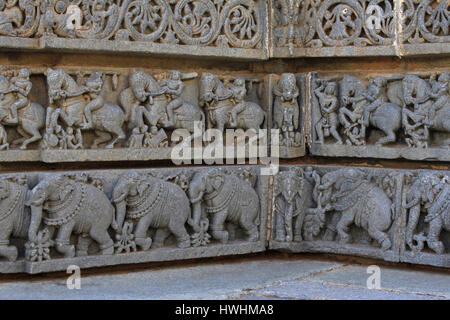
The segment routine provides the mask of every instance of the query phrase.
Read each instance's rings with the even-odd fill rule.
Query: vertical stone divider
[[[394,206],[393,233],[393,245],[392,249],[393,253],[393,259],[398,262],[400,258],[401,252],[403,251],[404,243],[405,224],[404,203],[404,187],[403,189],[404,173],[402,172],[397,174],[395,178],[396,187],[395,190]]]

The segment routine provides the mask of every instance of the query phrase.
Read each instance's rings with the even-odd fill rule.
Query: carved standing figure
[[[257,104],[253,102],[244,100],[246,93],[240,94],[230,86],[225,86],[221,80],[216,76],[210,73],[205,73],[201,75],[200,86],[200,98],[201,104],[208,110],[209,119],[217,130],[224,132],[224,128],[240,128],[245,130],[250,129],[258,130],[262,125],[266,115],[263,109]],[[243,79],[239,79],[239,88],[242,88]],[[234,115],[231,114],[235,107],[238,107],[234,111]],[[236,95],[242,97],[236,100]]]
[[[206,214],[210,216],[210,222],[209,229],[213,238],[223,243],[227,243],[229,239],[229,235],[225,228],[225,223],[228,222],[240,226],[247,235],[247,241],[257,241],[259,237],[258,222],[260,208],[258,195],[250,183],[239,178],[233,175],[228,175],[216,170],[204,170],[195,174],[192,179],[189,186],[188,193],[192,206],[192,224],[194,228],[200,230],[200,223],[203,213],[202,203],[203,203]]]
[[[183,190],[177,185],[157,178],[151,177],[143,176],[136,172],[129,172],[122,175],[119,179],[114,188],[112,200],[116,207],[118,228],[121,230],[125,219],[137,221],[134,233],[136,243],[143,251],[148,250],[150,246],[158,248],[164,246],[164,241],[171,233],[177,238],[177,246],[180,248],[186,248],[190,246],[190,237],[186,230],[185,225],[191,213],[189,200]],[[154,240],[147,236],[147,232],[150,227],[157,229]]]
[[[32,189],[28,204],[31,209],[31,221],[28,236],[30,242],[36,242],[39,229],[42,222],[47,226],[57,229],[56,244],[56,250],[68,258],[75,256],[87,255],[88,247],[92,239],[98,243],[102,254],[106,255],[114,253],[113,241],[108,233],[109,226],[117,229],[114,217],[114,209],[105,193],[86,181],[85,176],[70,177],[66,175],[53,175],[43,179]],[[73,233],[79,235],[77,248],[70,244],[70,238]]]

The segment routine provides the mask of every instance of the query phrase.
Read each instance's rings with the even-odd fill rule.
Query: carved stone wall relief
[[[195,134],[200,138],[199,146],[208,144],[206,137],[201,137],[207,128],[215,128],[223,133],[226,128],[245,130],[253,129],[265,139],[267,135],[256,130],[269,128],[267,82],[263,77],[216,75],[209,73],[185,72],[176,70],[151,72],[139,70],[82,70],[54,69],[38,70],[6,69],[0,76],[1,105],[0,140],[0,160],[5,161],[42,161],[46,162],[171,159],[172,148],[185,138]],[[174,130],[183,130],[180,134],[173,135]]]
[[[0,272],[25,272],[34,273],[63,270],[70,264],[75,263],[81,267],[88,267],[152,261],[174,260],[261,251],[265,249],[268,185],[267,178],[259,175],[260,166],[242,166],[238,168],[200,168],[97,171],[50,173],[32,173],[0,176],[0,204],[4,208],[0,221],[1,238],[0,243]]]
[[[278,141],[280,158],[288,158],[298,157],[305,154],[304,141],[305,107],[306,109],[306,80],[304,75],[297,75],[290,73],[283,73],[282,75],[271,75],[272,89],[272,129],[279,129],[279,134]],[[275,142],[271,140],[271,148],[277,147]]]
[[[273,56],[278,57],[303,56],[331,56],[338,55],[342,56],[381,55],[410,55],[440,53],[448,51],[449,38],[448,31],[448,17],[449,3],[445,1],[428,0],[424,1],[409,0],[405,1],[385,0],[324,0],[312,1],[290,0],[272,0],[272,34]]]
[[[450,157],[449,147],[450,135],[449,72],[444,71],[429,73],[381,75],[371,75],[365,76],[346,74],[326,76],[311,75],[311,153],[316,155],[335,156],[348,156],[382,158],[402,158],[418,160],[437,160],[448,161]]]
[[[77,49],[71,43],[78,43],[88,50],[101,50],[106,48],[112,51],[144,51],[158,53],[167,52],[185,54],[190,51],[183,50],[183,46],[198,46],[216,48],[212,51],[207,48],[196,54],[232,56],[231,48],[244,49],[250,58],[263,58],[267,17],[265,0],[227,0],[223,1],[203,0],[185,0],[181,1],[163,0],[140,1],[136,0],[117,1],[117,0],[99,2],[91,0],[70,1],[54,0],[46,1],[7,1],[0,6],[1,23],[0,28],[0,35],[18,38],[17,43],[23,42],[20,38],[39,38],[41,47],[54,47],[62,49]],[[68,41],[64,39],[82,39],[87,41]],[[121,45],[111,46],[113,40]],[[137,45],[130,45],[131,40]],[[145,47],[145,43],[153,45]]]
[[[283,168],[274,179],[270,248],[298,252],[323,252],[354,255],[381,259],[397,262],[401,261],[449,267],[450,244],[448,240],[449,235],[446,217],[450,211],[448,194],[449,188],[448,171],[414,171],[353,167],[292,166]]]

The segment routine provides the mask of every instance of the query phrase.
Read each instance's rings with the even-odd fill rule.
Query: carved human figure
[[[29,209],[25,207],[25,202],[28,189],[26,176],[22,175],[16,175],[12,176],[1,176],[0,179],[0,248],[0,256],[6,257],[10,261],[15,261],[18,256],[18,250],[16,246],[10,245],[10,238],[13,237],[21,238],[25,239],[30,222],[30,214]]]
[[[450,97],[450,72],[444,72],[439,75],[438,79],[433,81],[432,83],[430,95],[435,101],[429,110],[428,118],[426,122],[428,125],[432,125],[435,118],[436,112],[449,105]]]
[[[14,27],[21,27],[23,20],[23,15],[19,7],[15,6],[15,2],[9,2],[4,0],[0,2],[0,35],[9,36],[15,36],[18,34]]]
[[[134,70],[129,79],[129,83],[130,87],[123,90],[120,95],[121,105],[126,109],[127,119],[129,116],[128,128],[143,127],[146,123],[149,127],[156,126],[167,128],[183,128],[193,133],[196,128],[196,123],[200,123],[201,130],[204,130],[204,115],[199,107],[183,100],[179,97],[184,87],[182,83],[182,75],[177,71],[172,71],[168,79],[162,80],[161,84],[152,76],[142,71]],[[172,118],[168,122],[168,112]]]
[[[192,226],[197,233],[201,228],[199,223],[202,219],[210,217],[209,229],[213,238],[223,243],[227,243],[229,239],[229,233],[225,229],[225,222],[240,226],[247,235],[246,241],[257,241],[259,237],[258,224],[260,208],[258,195],[251,184],[233,175],[226,174],[217,170],[211,169],[197,172],[193,177],[190,182],[188,193],[192,206]],[[202,204],[204,207],[204,212],[202,212]]]
[[[372,238],[381,244],[383,250],[388,250],[391,246],[391,242],[386,232],[392,224],[391,211],[392,201],[382,189],[368,179],[363,171],[351,168],[345,168],[326,173],[321,180],[321,185],[316,189],[322,193],[322,201],[324,205],[330,205],[330,210],[341,212],[341,217],[337,225],[337,231],[340,237],[341,242],[346,243],[350,241],[350,236],[347,230],[352,223],[366,230]]]
[[[386,93],[386,88],[387,82],[384,77],[376,77],[370,81],[366,92],[362,95],[368,100],[370,104],[364,107],[362,120],[361,120],[364,127],[369,127],[369,115],[373,112],[379,107],[388,101]]]
[[[29,101],[28,96],[31,89],[31,83],[29,80],[30,71],[27,69],[21,69],[17,77],[13,77],[10,81],[6,76],[0,75],[0,125],[14,125],[21,137],[11,143],[12,145],[21,143],[20,149],[26,149],[29,144],[39,140],[42,138],[40,131],[44,126],[45,122],[45,110],[41,105]],[[7,141],[6,133],[4,133],[4,145]]]
[[[245,84],[243,79],[235,79],[232,85],[225,86],[223,82],[216,76],[210,73],[205,73],[201,75],[200,86],[200,103],[205,107],[208,112],[209,120],[215,128],[222,132],[227,128],[240,128],[245,130],[250,129],[256,130],[262,127],[265,117],[265,112],[259,105],[253,102],[243,100],[246,93]],[[234,115],[230,114],[234,108]],[[231,121],[234,117],[235,121]]]
[[[102,72],[95,72],[87,79],[85,84],[88,89],[88,93],[91,100],[84,108],[84,114],[86,118],[86,122],[81,125],[81,128],[86,129],[90,129],[93,127],[92,120],[92,112],[96,111],[104,106],[105,102],[104,98],[100,95],[103,85],[103,76]]]
[[[298,145],[300,142],[300,133],[297,131],[299,127],[299,107],[298,102],[299,90],[296,83],[295,75],[291,73],[285,73],[280,76],[277,86],[274,87],[273,92],[275,97],[274,102],[274,128],[278,128],[282,131],[280,134],[283,139],[283,145],[289,146],[294,145]]]
[[[87,255],[88,248],[92,239],[98,243],[101,253],[105,255],[114,254],[114,244],[108,232],[109,228],[117,229],[114,217],[114,209],[105,193],[86,181],[86,175],[71,176],[62,174],[48,176],[40,180],[38,184],[32,189],[28,203],[31,209],[31,221],[28,233],[29,242],[36,242],[38,233],[41,223],[52,228],[52,232],[58,230],[55,241],[56,249],[66,257],[81,256]],[[70,244],[70,238],[72,234],[79,235],[76,251],[75,246]]]
[[[342,144],[342,140],[337,130],[338,124],[339,124],[338,120],[337,113],[339,106],[337,97],[338,93],[338,87],[336,82],[317,79],[317,86],[314,90],[314,94],[317,96],[322,117],[316,124],[315,126],[318,137],[318,142],[322,144],[324,143],[324,137],[331,135],[335,138],[337,144]]]
[[[185,225],[191,213],[189,201],[184,191],[177,185],[157,178],[143,175],[137,172],[130,171],[122,175],[115,185],[113,192],[112,201],[116,208],[116,213],[119,232],[120,233],[125,219],[136,222],[134,233],[136,245],[145,251],[151,247],[155,248],[162,247],[166,238],[171,234],[175,235],[178,248],[186,248],[190,246],[190,237],[186,230]],[[147,236],[147,232],[150,227],[157,229],[154,239]]]
[[[50,141],[53,140],[54,130],[59,126],[58,121],[60,120],[67,126],[75,128],[93,128],[97,136],[91,147],[96,149],[100,144],[107,143],[105,148],[113,148],[116,143],[125,138],[125,134],[121,128],[126,119],[123,110],[117,105],[104,101],[99,95],[102,80],[100,73],[94,73],[87,81],[88,86],[79,85],[71,76],[61,69],[55,70],[49,68],[45,73],[47,77],[48,92],[50,105],[47,109],[46,126],[46,140]],[[91,103],[85,117],[89,119],[87,126],[84,121],[86,104],[85,94],[90,95]],[[90,120],[90,112],[94,112]]]
[[[418,173],[416,178],[407,177],[412,180],[406,194],[406,204],[405,209],[409,210],[408,219],[408,223],[406,229],[406,242],[409,247],[415,251],[421,251],[424,247],[425,241],[428,245],[428,247],[438,254],[443,254],[445,251],[444,243],[439,239],[442,230],[450,231],[450,177],[445,174],[440,174],[429,172]],[[428,226],[426,235],[420,234],[414,234],[418,225],[419,219],[421,212],[426,213],[424,221]]]

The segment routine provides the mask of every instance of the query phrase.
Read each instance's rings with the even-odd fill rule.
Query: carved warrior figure
[[[28,204],[31,209],[31,221],[28,233],[28,238],[31,243],[38,243],[38,233],[41,223],[57,231],[55,242],[57,251],[67,257],[82,256],[87,255],[89,245],[93,238],[99,245],[101,254],[108,255],[114,252],[113,241],[108,232],[110,226],[117,231],[117,227],[114,217],[114,208],[105,194],[95,186],[88,182],[89,177],[85,174],[77,175],[53,175],[43,179],[32,189]],[[78,235],[78,243],[75,252],[75,246],[70,244],[70,238],[72,234]]]
[[[172,233],[177,238],[177,246],[180,248],[186,248],[190,246],[190,238],[185,228],[185,224],[190,216],[190,203],[184,191],[177,185],[160,179],[149,176],[143,176],[136,172],[129,172],[122,175],[119,179],[114,188],[112,201],[116,207],[116,213],[119,233],[122,233],[122,226],[125,219],[136,222],[136,227],[134,231],[135,244],[145,251],[151,247],[156,248],[162,247],[166,238]],[[150,227],[158,229],[157,230],[153,240],[147,236],[147,232]]]
[[[200,124],[200,130],[204,130],[204,115],[199,107],[183,100],[181,96],[184,86],[183,81],[195,77],[193,74],[183,74],[175,70],[171,72],[167,79],[163,79],[159,82],[152,76],[142,71],[135,71],[129,76],[129,83],[130,87],[123,90],[120,95],[120,100],[126,111],[129,129],[139,128],[139,132],[144,132],[143,128],[147,126],[150,130],[149,134],[154,135],[156,130],[163,128],[164,129],[184,128],[193,133],[196,125]]]
[[[21,144],[20,149],[26,149],[29,144],[39,140],[42,138],[40,131],[45,125],[45,110],[41,105],[29,101],[28,96],[30,92],[32,85],[29,79],[30,73],[29,69],[21,69],[16,76],[9,79],[6,76],[0,75],[0,129],[2,132],[2,146],[8,148],[9,146],[4,125],[10,126],[11,125],[16,126],[17,130],[22,137],[12,142],[12,144]]]
[[[16,261],[18,254],[18,249],[14,246],[9,244],[10,238],[14,237],[26,239],[27,232],[30,222],[30,214],[29,209],[25,206],[25,202],[28,190],[27,185],[27,180],[25,176],[20,175],[18,176],[5,176],[0,178],[0,256],[6,257],[10,261]]]
[[[301,142],[301,135],[299,131],[299,107],[298,102],[299,90],[296,83],[295,75],[290,73],[283,73],[281,76],[277,86],[274,87],[273,94],[275,95],[273,116],[275,129],[280,129],[280,145],[289,147],[292,146],[299,146]]]
[[[417,177],[409,177],[412,181],[405,195],[406,199],[406,208],[409,212],[408,217],[408,223],[406,229],[406,243],[414,251],[419,252],[423,250],[425,241],[429,248],[438,254],[444,254],[445,250],[444,244],[439,238],[442,230],[450,231],[450,177],[445,174],[440,174],[428,172],[419,173]],[[415,234],[421,212],[426,213],[424,221],[428,226],[426,235],[422,234]]]
[[[201,228],[201,221],[207,220],[210,215],[209,230],[213,238],[223,243],[229,242],[229,232],[225,230],[225,223],[240,226],[247,235],[246,241],[256,241],[260,238],[258,229],[260,208],[258,195],[250,183],[234,175],[226,174],[217,170],[211,169],[198,172],[194,175],[190,182],[188,193],[192,206],[192,226],[196,232],[200,232]]]
[[[338,102],[338,87],[336,82],[324,81],[316,78],[318,86],[314,89],[314,93],[318,99],[318,103],[320,108],[321,118],[315,125],[316,132],[318,137],[318,142],[322,144],[324,143],[324,137],[327,137],[331,135],[335,138],[337,144],[342,144],[342,139],[337,131],[338,121],[337,115],[337,111],[339,107]]]
[[[125,138],[125,134],[122,129],[122,126],[126,120],[124,111],[117,105],[104,101],[100,95],[100,89],[103,82],[101,73],[94,73],[86,81],[86,85],[79,85],[71,76],[61,69],[53,70],[49,68],[46,72],[50,105],[47,109],[45,142],[48,147],[54,147],[58,144],[57,132],[62,131],[64,135],[68,127],[76,129],[87,129],[92,128],[98,136],[94,141],[91,148],[96,148],[101,144],[109,142],[105,147],[108,148],[113,148],[115,143]],[[86,114],[87,122],[84,120]]]
[[[260,129],[263,124],[266,115],[263,109],[256,103],[244,100],[247,93],[244,79],[235,79],[233,83],[226,85],[216,76],[210,73],[205,73],[201,75],[200,86],[200,102],[208,112],[209,119],[216,129],[222,132],[227,128],[253,129],[255,130]]]

